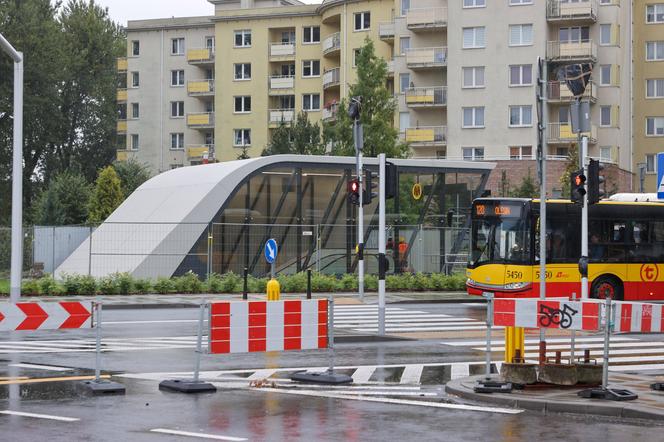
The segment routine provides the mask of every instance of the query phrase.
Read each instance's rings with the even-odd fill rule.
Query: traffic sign
[[[658,186],[657,193],[657,199],[664,199],[664,153],[658,153],[657,156],[657,188]]]
[[[415,183],[413,186],[412,191],[412,195],[415,200],[418,200],[422,198],[422,193],[423,195],[422,188],[422,187],[420,183]]]
[[[271,238],[266,242],[264,252],[265,258],[268,264],[273,264],[276,260],[278,253],[278,248],[277,243],[275,239]]]

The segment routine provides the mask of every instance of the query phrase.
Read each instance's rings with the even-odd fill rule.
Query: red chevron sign
[[[0,331],[52,330],[59,329],[74,329],[92,327],[92,302],[45,302],[43,303],[0,303]]]

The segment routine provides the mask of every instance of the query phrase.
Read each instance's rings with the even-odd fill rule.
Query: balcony
[[[333,102],[323,107],[322,112],[322,120],[328,122],[332,122],[336,120],[337,114],[339,108],[339,104],[335,102]]]
[[[598,0],[589,0],[574,2],[559,0],[548,0],[547,5],[547,20],[551,22],[595,23],[597,20],[599,5]]]
[[[283,124],[291,123],[295,117],[295,109],[271,109],[268,112],[269,117],[268,124],[269,128],[276,128]]]
[[[447,126],[425,126],[427,127],[405,128],[405,141],[413,147],[426,147],[443,146],[447,145]]]
[[[406,52],[406,63],[408,68],[413,69],[424,69],[441,68],[447,66],[447,47],[434,47],[430,48],[409,48]]]
[[[189,81],[187,85],[187,91],[189,96],[214,96],[214,80],[195,80],[193,81]]]
[[[214,128],[215,123],[214,120],[214,112],[207,112],[203,113],[188,113],[186,118],[188,127],[194,129],[205,129]]]
[[[441,86],[439,87],[422,87],[410,88],[405,91],[405,102],[408,107],[413,108],[429,107],[434,108],[443,107],[447,105],[447,86]]]
[[[390,22],[385,22],[379,23],[379,38],[382,40],[393,41],[395,36],[395,25],[394,20]]]
[[[127,120],[125,119],[118,119],[116,129],[118,134],[126,134],[127,132]]]
[[[193,145],[187,146],[186,152],[188,161],[200,161],[211,158],[214,154],[214,144],[203,144],[201,145]]]
[[[446,28],[448,20],[448,12],[447,8],[417,8],[415,9],[410,9],[406,15],[406,24],[408,29],[414,32],[434,31]]]
[[[324,72],[322,79],[323,83],[323,88],[324,90],[332,87],[340,85],[340,68],[334,68]]]
[[[554,103],[568,103],[574,101],[575,98],[567,86],[565,82],[552,81],[548,83],[548,92],[547,101]],[[582,100],[589,101],[593,103],[597,101],[597,89],[594,82],[590,81],[587,86],[585,92],[582,96]]]
[[[213,64],[215,57],[214,50],[211,48],[203,48],[199,49],[192,49],[187,52],[187,60],[189,64],[196,65]]]
[[[295,57],[295,43],[271,43],[270,46],[269,55],[271,59],[275,58],[280,60],[287,59],[291,59]]]
[[[323,40],[322,45],[323,56],[330,56],[338,54],[340,50],[341,37],[339,31],[329,36]]]
[[[563,144],[576,143],[578,140],[578,134],[573,133],[572,130],[571,124],[567,123],[554,123],[556,122],[547,124],[548,134],[548,143],[553,144]],[[590,143],[597,143],[597,125],[591,125],[591,131],[588,133],[583,133],[582,136],[587,136]]]
[[[118,88],[117,91],[116,95],[116,99],[118,103],[125,102],[128,100],[128,93],[126,88]]]
[[[588,41],[580,42],[569,42],[551,41],[547,42],[547,59],[552,62],[597,62],[597,44],[591,40]]]
[[[270,93],[283,93],[290,92],[294,87],[294,75],[278,76],[275,75],[270,77],[269,85]]]
[[[125,57],[121,58],[117,58],[117,71],[120,73],[126,73],[128,70],[128,59]]]

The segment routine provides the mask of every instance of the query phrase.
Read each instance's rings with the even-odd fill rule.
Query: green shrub
[[[93,277],[88,275],[84,275],[79,277],[79,293],[82,295],[93,296],[97,294],[98,286],[96,279]]]
[[[433,290],[446,290],[447,283],[447,279],[446,275],[439,273],[434,273],[430,275],[430,277],[431,285]]]
[[[296,274],[290,275],[280,275],[278,278],[281,288],[281,293],[305,293],[307,289],[307,276],[306,272],[301,272]],[[312,279],[313,281],[313,274]]]
[[[268,280],[267,278],[256,278],[252,276],[249,276],[248,281],[248,286],[249,292],[262,294],[266,293],[266,288]]]
[[[29,280],[23,280],[21,290],[23,295],[39,295],[40,293],[40,287],[39,280],[36,280],[33,279]]]
[[[412,278],[412,282],[413,284],[412,289],[420,291],[425,291],[435,289],[435,287],[431,277],[422,273],[416,273]]]
[[[336,292],[338,285],[338,281],[334,276],[317,273],[313,273],[312,278],[312,292],[318,292],[316,293],[325,292]]]
[[[359,283],[357,275],[351,274],[344,274],[341,278],[338,283],[340,289],[344,291],[354,291],[358,290]],[[369,275],[365,275],[365,288],[367,288],[367,282],[366,280]]]
[[[222,276],[221,293],[230,293],[241,292],[243,283],[242,277],[232,272],[230,272]]]
[[[116,282],[118,289],[119,294],[129,294],[133,293],[134,289],[134,281],[132,276],[128,273],[122,273],[115,275]]]
[[[223,283],[224,283],[223,279],[220,275],[215,273],[211,273],[208,277],[205,283],[206,289],[209,293],[222,293]]]
[[[160,294],[167,294],[172,293],[175,289],[175,285],[173,280],[163,277],[159,277],[156,281],[153,287],[156,292]]]
[[[138,279],[134,281],[134,288],[137,294],[148,294],[152,292],[152,284],[151,280],[147,279]]]
[[[62,285],[64,288],[66,294],[71,295],[80,295],[80,278],[78,275],[62,274]]]
[[[377,291],[378,289],[378,276],[369,274],[370,275],[365,275],[365,291]]]
[[[101,278],[98,282],[99,290],[100,295],[115,295],[120,292],[116,275],[109,275],[109,276]]]
[[[182,276],[173,278],[173,282],[174,286],[176,292],[180,293],[193,294],[201,293],[204,288],[204,284],[194,272],[189,271]]]
[[[56,281],[50,276],[46,276],[38,280],[39,290],[40,294],[45,295],[60,295],[64,293],[64,287]]]
[[[396,274],[392,275],[386,275],[386,289],[390,291],[403,291],[409,288],[409,282],[405,274]]]

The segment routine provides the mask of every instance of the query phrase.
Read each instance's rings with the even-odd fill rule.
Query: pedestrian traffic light
[[[579,169],[571,174],[571,202],[583,204],[586,193],[586,177],[584,173],[583,169]]]
[[[588,168],[588,204],[594,204],[600,201],[600,200],[604,195],[604,191],[600,189],[600,185],[605,182],[605,177],[600,175],[600,173],[604,168],[600,161],[591,159]]]
[[[360,205],[360,184],[358,179],[351,179],[348,183],[348,198],[351,203],[355,205]]]
[[[379,184],[378,179],[378,174],[368,169],[364,169],[364,183],[365,187],[363,197],[363,205],[370,205],[374,197],[378,197],[378,188]]]
[[[561,81],[565,81],[568,88],[575,97],[581,97],[585,92],[587,86],[590,81],[593,67],[592,64],[586,63],[581,64],[574,64],[561,67],[558,71],[558,76]]]
[[[397,166],[392,163],[386,163],[385,170],[385,200],[394,198],[397,194],[398,188],[398,173]]]

